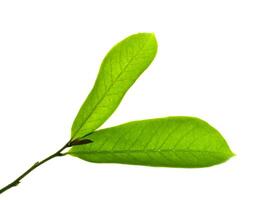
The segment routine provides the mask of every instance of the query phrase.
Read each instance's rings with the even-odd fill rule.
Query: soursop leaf
[[[200,119],[192,117],[169,117],[138,121],[131,122],[110,128],[104,129],[94,132],[85,138],[93,141],[93,143],[72,147],[68,153],[69,154],[87,161],[99,163],[116,163],[140,165],[170,167],[182,167],[187,168],[206,167],[218,164],[226,161],[234,155],[230,149],[227,143],[220,133],[206,122]]]
[[[95,84],[93,88],[80,109],[76,117],[72,126],[72,139],[76,138],[80,138],[95,130],[105,122],[115,110],[117,108],[126,92],[133,84],[137,79],[152,62],[157,52],[157,44],[155,36],[153,33],[140,33],[128,37],[117,44],[108,52],[101,65]]]

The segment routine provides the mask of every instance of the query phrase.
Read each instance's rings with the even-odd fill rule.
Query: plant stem
[[[41,161],[37,162],[34,164],[26,171],[12,182],[7,185],[1,189],[0,190],[0,194],[13,187],[17,186],[25,176],[26,176],[32,171],[36,168],[50,160],[56,157],[65,155],[66,154],[62,154],[62,151],[71,146],[71,141],[70,141],[64,145],[64,146],[54,153]]]

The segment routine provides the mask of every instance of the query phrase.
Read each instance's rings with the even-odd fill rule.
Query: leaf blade
[[[87,137],[94,142],[88,145],[83,145],[71,148],[69,154],[91,162],[104,163],[116,163],[142,165],[170,167],[184,167],[188,168],[201,167],[207,167],[224,162],[234,155],[226,142],[219,132],[207,123],[197,118],[189,117],[169,117],[131,122],[114,127],[100,130]]]
[[[153,33],[140,33],[128,37],[117,44],[108,52],[101,65],[95,84],[93,88],[80,109],[72,125],[72,138],[82,137],[87,134],[93,131],[103,124],[118,106],[125,94],[137,79],[152,62],[157,52],[157,44],[155,36]]]

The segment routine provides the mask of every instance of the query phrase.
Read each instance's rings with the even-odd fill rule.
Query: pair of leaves
[[[148,33],[140,33],[131,36],[120,42],[112,48],[102,62],[98,76],[94,86],[92,90],[82,106],[72,126],[72,140],[78,140],[93,141],[93,143],[73,146],[68,153],[69,154],[91,162],[104,163],[118,163],[154,166],[179,167],[206,167],[221,163],[230,158],[233,154],[226,142],[219,132],[204,121],[197,118],[189,117],[171,117],[131,122],[115,127],[94,131],[108,119],[118,106],[126,92],[153,60],[157,51],[157,43],[154,34]]]

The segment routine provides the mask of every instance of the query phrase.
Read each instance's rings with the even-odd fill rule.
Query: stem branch
[[[53,154],[49,156],[41,161],[37,162],[34,164],[26,171],[17,178],[12,182],[7,185],[1,189],[0,190],[0,194],[13,187],[17,186],[25,176],[26,176],[32,171],[36,168],[50,160],[56,157],[65,155],[66,154],[62,154],[62,151],[67,148],[71,146],[71,141],[70,141],[67,143],[61,148]]]

